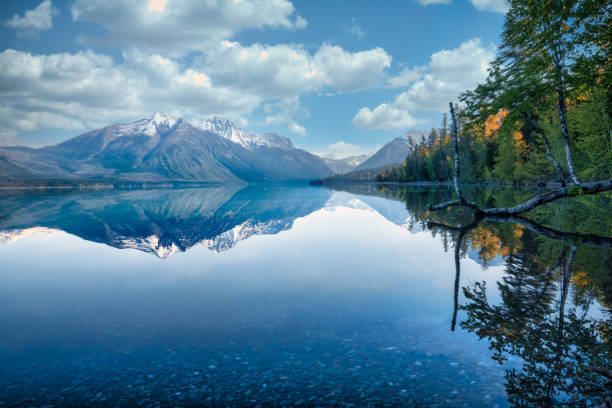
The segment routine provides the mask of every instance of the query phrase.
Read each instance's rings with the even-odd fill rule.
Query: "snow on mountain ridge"
[[[114,130],[112,134],[116,137],[135,134],[144,134],[153,137],[158,137],[160,131],[164,132],[174,127],[178,123],[180,119],[167,115],[162,112],[156,112],[152,117],[138,120],[133,122],[111,125],[110,128]]]
[[[292,148],[291,141],[287,138],[274,134],[258,134],[237,127],[229,120],[215,116],[211,119],[206,120],[196,127],[208,131],[212,132],[232,141],[248,149],[252,149],[259,146],[277,147],[284,148]]]
[[[170,128],[174,126],[179,120],[180,119],[164,114],[166,113],[160,112],[156,112],[152,117],[150,120],[153,124],[158,125],[164,125]]]
[[[0,243],[9,244],[30,236],[41,234],[47,234],[58,230],[50,228],[44,227],[32,227],[30,228],[10,230],[0,230]]]
[[[198,129],[211,132],[251,150],[259,146],[276,147],[290,150],[293,146],[290,139],[273,133],[265,134],[254,133],[236,126],[229,120],[216,116],[211,119],[206,120],[200,124],[183,121]],[[149,118],[142,119],[132,122],[110,125],[106,129],[110,130],[109,137],[107,143],[119,137],[137,134],[144,134],[153,138],[160,138],[161,134],[166,133],[183,120],[180,118],[173,117],[162,112],[157,112]]]
[[[144,252],[152,253],[161,259],[167,259],[171,254],[182,251],[173,241],[169,244],[160,242],[160,237],[153,235],[145,238],[122,238],[118,239],[117,246],[122,249],[135,249]]]
[[[215,253],[219,253],[232,248],[239,242],[255,235],[276,234],[281,231],[287,230],[291,228],[293,224],[293,220],[289,219],[284,219],[272,220],[265,222],[258,222],[250,219],[220,234],[211,239],[203,240],[200,243]]]

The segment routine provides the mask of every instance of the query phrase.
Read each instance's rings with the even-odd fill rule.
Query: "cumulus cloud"
[[[307,25],[307,21],[297,14],[293,5],[289,0],[218,0],[214,1],[190,0],[173,1],[151,0],[147,3],[130,0],[76,0],[72,8],[73,20],[97,23],[109,31],[108,36],[102,40],[112,43],[136,47],[164,55],[179,56],[194,52],[201,52],[222,40],[231,38],[238,33],[250,29],[262,29],[266,27],[288,29],[301,29]],[[100,41],[100,39],[83,38],[82,41]]]
[[[224,41],[207,54],[188,65],[170,57],[134,49],[123,53],[123,62],[117,64],[111,57],[90,51],[44,55],[36,55],[10,49],[0,53],[0,118],[8,130],[19,131],[35,130],[40,128],[83,129],[100,126],[119,119],[147,116],[158,110],[185,117],[219,115],[234,119],[248,115],[256,108],[262,107],[267,116],[265,121],[267,125],[287,123],[293,133],[304,134],[306,129],[296,123],[294,117],[309,114],[299,104],[300,94],[316,92],[352,92],[377,86],[384,82],[386,69],[392,58],[379,48],[355,53],[348,52],[339,47],[325,44],[312,54],[298,46],[265,46],[254,44],[246,47],[234,42]]]
[[[265,125],[276,125],[286,123],[291,123],[296,115],[309,116],[308,110],[300,106],[299,96],[287,98],[278,100],[272,103],[263,103],[263,111],[266,115],[264,122]]]
[[[413,83],[407,91],[399,95],[396,99],[396,103],[405,108],[432,111],[445,111],[449,101],[456,98],[462,91],[472,88],[486,78],[489,65],[495,54],[493,46],[487,47],[482,45],[480,39],[471,39],[461,44],[458,48],[450,50],[442,50],[433,54],[427,67],[421,78]]]
[[[393,88],[398,88],[405,87],[409,85],[419,79],[422,75],[423,71],[426,67],[417,67],[413,68],[404,68],[398,75],[390,77],[387,82],[388,87]]]
[[[434,111],[445,112],[449,102],[456,99],[461,92],[474,87],[486,78],[489,65],[494,57],[494,47],[484,47],[479,39],[471,39],[461,44],[458,48],[451,50],[442,50],[433,54],[427,66],[418,68],[421,73],[419,78],[411,83],[407,90],[397,95],[392,102],[380,104],[373,109],[365,107],[358,111],[352,122],[358,127],[376,129],[398,129],[413,126],[418,119],[414,119],[409,111]],[[403,78],[397,82],[405,82]]]
[[[368,147],[350,143],[344,141],[340,141],[328,145],[324,151],[318,154],[323,157],[334,158],[338,159],[366,154],[370,154],[380,149],[381,146],[379,145]]]
[[[175,62],[160,56],[134,52],[125,55],[125,63],[114,65],[112,58],[89,51],[74,54],[68,53],[36,55],[10,49],[0,53],[0,121],[5,125],[6,131],[26,131],[40,128],[81,129],[102,126],[121,118],[132,117],[145,117],[158,110],[188,116],[199,116],[208,111],[231,116],[239,112],[249,112],[262,101],[258,96],[223,87],[213,87],[205,73],[192,69],[183,69]]]
[[[393,106],[393,104],[382,103],[372,110],[368,107],[364,107],[360,109],[353,119],[353,124],[360,128],[388,130],[412,127],[423,122],[422,120],[415,118],[405,109]]]
[[[385,78],[385,70],[391,65],[391,57],[381,48],[352,53],[338,46],[328,44],[324,44],[312,55],[299,45],[284,45],[267,46],[259,44],[244,46],[236,42],[223,41],[221,45],[211,50],[205,58],[205,64],[216,82],[224,84],[232,84],[242,89],[270,97],[284,98],[300,93],[329,89],[336,92],[354,92],[379,86]]]
[[[509,8],[509,3],[505,0],[470,0],[476,9],[483,11],[490,11],[505,14]]]
[[[307,134],[306,128],[302,126],[297,123],[293,122],[291,123],[290,123],[288,127],[291,132],[299,135],[304,136]]]
[[[38,32],[48,30],[53,27],[53,17],[57,11],[53,8],[51,0],[45,0],[34,9],[25,11],[23,18],[16,14],[5,24],[9,27],[16,30],[21,34],[34,34]]]

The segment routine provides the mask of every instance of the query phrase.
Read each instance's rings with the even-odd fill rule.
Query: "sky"
[[[217,115],[229,119],[239,126],[255,132],[274,132],[291,138],[295,146],[320,154],[340,157],[371,152],[408,130],[438,127],[450,101],[456,101],[459,94],[483,81],[500,39],[506,8],[505,0],[179,0],[3,0],[0,9],[0,145],[23,145],[37,147],[58,143],[92,129],[148,117],[159,111],[196,123]]]

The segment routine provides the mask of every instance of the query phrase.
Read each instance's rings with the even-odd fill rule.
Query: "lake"
[[[425,206],[452,198],[449,187],[378,185],[347,185],[330,188],[303,186],[231,186],[210,188],[61,192],[2,192],[0,206],[0,406],[401,406],[478,407],[593,405],[612,399],[612,385],[600,372],[611,368],[612,352],[612,196],[577,197],[537,208],[527,218],[474,220],[469,211],[459,209],[430,214]],[[533,191],[496,188],[473,187],[465,193],[485,206],[518,204]]]

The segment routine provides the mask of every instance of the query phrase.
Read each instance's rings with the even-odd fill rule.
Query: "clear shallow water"
[[[594,372],[568,373],[589,365],[604,367],[609,362],[610,342],[600,324],[610,317],[604,305],[610,296],[605,258],[611,256],[609,248],[579,247],[569,279],[565,272],[571,250],[566,242],[551,240],[513,223],[482,223],[464,233],[458,246],[459,231],[425,223],[459,220],[461,213],[439,219],[425,213],[425,202],[449,196],[449,190],[357,187],[332,190],[313,187],[231,187],[200,189],[94,192],[63,194],[7,195],[0,200],[0,267],[0,400],[3,406],[81,405],[104,406],[194,406],[198,405],[263,406],[368,406],[508,406],[524,401],[572,402],[572,388],[542,385],[529,390],[531,354],[516,351],[518,336],[537,349],[540,338],[560,334],[533,367],[547,369],[535,377],[574,378],[602,389],[584,394],[590,403],[607,399],[606,382]],[[492,358],[497,348],[506,357],[502,366]],[[460,271],[456,268],[454,247],[459,247]],[[559,356],[558,364],[542,364]],[[476,282],[487,282],[482,291]]]

